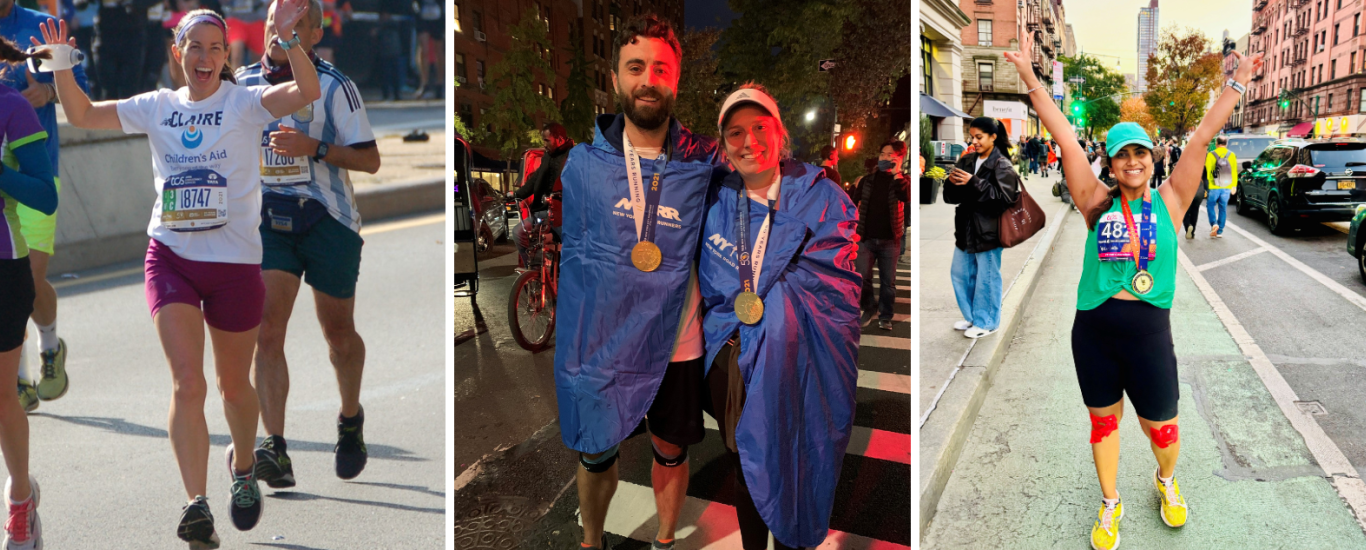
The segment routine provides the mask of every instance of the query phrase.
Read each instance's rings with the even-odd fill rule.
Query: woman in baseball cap
[[[1101,162],[1118,182],[1111,189],[1103,185],[1088,165],[1069,122],[1032,72],[1030,54],[1033,40],[1026,34],[1018,52],[1005,52],[1006,59],[1016,65],[1042,122],[1064,147],[1062,161],[1068,187],[1089,229],[1077,298],[1077,312],[1072,330],[1073,360],[1091,424],[1090,439],[1103,502],[1091,533],[1091,548],[1109,550],[1117,548],[1123,508],[1116,487],[1120,445],[1117,430],[1127,393],[1159,465],[1152,478],[1163,523],[1179,528],[1187,522],[1188,509],[1173,475],[1179,452],[1177,363],[1169,317],[1176,284],[1177,230],[1181,225],[1185,207],[1198,190],[1202,168],[1200,156],[1191,155],[1177,163],[1169,178],[1154,191],[1147,186],[1154,173],[1153,141],[1139,125],[1127,121],[1109,129]],[[1203,150],[1228,119],[1252,75],[1262,64],[1262,55],[1246,59],[1235,53],[1241,64],[1190,139],[1191,148]]]
[[[857,211],[847,194],[816,166],[792,160],[778,105],[761,86],[747,84],[725,99],[719,118],[723,151],[734,171],[710,192],[698,275],[703,302],[708,390],[702,407],[716,419],[735,471],[736,511],[745,550],[765,549],[771,529],[777,549],[818,547],[827,535],[836,485],[851,431],[855,401],[861,279],[855,268]]]

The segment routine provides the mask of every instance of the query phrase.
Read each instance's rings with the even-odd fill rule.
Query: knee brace
[[[687,462],[687,446],[680,446],[681,450],[677,456],[668,456],[662,453],[652,440],[651,444],[655,461],[662,466],[669,467],[677,467]]]
[[[1160,448],[1164,449],[1173,443],[1179,441],[1179,430],[1177,424],[1170,424],[1159,428],[1150,428],[1152,442]]]
[[[1118,421],[1116,415],[1112,415],[1101,417],[1091,414],[1089,414],[1092,427],[1091,432],[1090,443],[1093,444],[1099,443],[1118,428]]]
[[[619,446],[615,445],[592,460],[584,454],[580,452],[580,461],[585,470],[591,473],[601,473],[607,471],[615,462],[618,456]]]

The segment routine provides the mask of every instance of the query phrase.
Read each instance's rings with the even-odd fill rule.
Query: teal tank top
[[[1152,191],[1151,220],[1144,220],[1146,225],[1152,225],[1150,258],[1147,267],[1154,279],[1153,287],[1146,295],[1140,294],[1132,288],[1132,280],[1137,271],[1133,253],[1127,250],[1120,252],[1116,243],[1127,241],[1127,231],[1120,198],[1115,199],[1110,209],[1100,217],[1095,227],[1089,231],[1086,244],[1083,268],[1077,295],[1077,310],[1090,310],[1099,306],[1122,289],[1143,301],[1163,309],[1170,309],[1174,295],[1177,260],[1177,235],[1167,208],[1160,193]],[[1136,220],[1141,216],[1142,197],[1129,202],[1130,209]]]

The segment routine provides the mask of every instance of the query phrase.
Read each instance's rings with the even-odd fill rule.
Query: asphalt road
[[[366,436],[370,459],[365,472],[348,483],[334,477],[332,456],[338,400],[335,380],[313,310],[311,293],[301,292],[290,327],[286,351],[292,370],[287,435],[299,485],[290,491],[262,490],[266,497],[264,518],[252,532],[236,532],[228,516],[228,481],[223,462],[224,447],[230,442],[217,392],[211,391],[205,408],[211,436],[209,497],[224,548],[262,547],[303,550],[353,548],[440,548],[444,543],[446,470],[444,345],[442,339],[444,292],[444,215],[437,213],[368,224],[356,306],[356,324],[367,345],[367,368],[362,400],[367,415]],[[46,548],[185,548],[174,532],[185,497],[165,429],[171,386],[167,366],[147,311],[140,264],[127,264],[59,280],[59,332],[69,345],[70,392],[60,400],[43,403],[30,417],[32,470],[42,488],[41,508]],[[206,361],[206,375],[212,381],[211,356]]]
[[[510,244],[497,245],[480,259],[479,310],[489,331],[454,347],[455,433],[452,458],[457,474],[453,513],[457,548],[518,546],[530,548],[563,548],[578,543],[577,492],[572,482],[577,460],[562,444],[558,428],[553,372],[553,348],[534,355],[518,347],[508,331],[507,299],[515,274],[515,248]],[[860,377],[853,439],[843,465],[827,544],[842,548],[907,548],[910,543],[910,323],[909,263],[899,266],[898,300],[895,309],[897,323],[889,333],[872,326],[864,330],[860,360]],[[738,547],[738,536],[730,495],[731,469],[724,464],[724,449],[719,437],[710,437],[690,449],[691,480],[679,532],[679,549]],[[608,516],[607,529],[616,548],[647,548],[655,529],[648,438],[635,436],[621,445],[621,482]],[[477,325],[470,299],[456,298],[453,330],[458,334]],[[717,436],[713,422],[707,417],[708,435]]]

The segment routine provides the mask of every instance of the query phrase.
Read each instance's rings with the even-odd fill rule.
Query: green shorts
[[[19,203],[16,210],[20,221],[21,233],[27,243],[29,249],[43,252],[49,255],[54,255],[55,233],[57,216],[56,212],[49,216]],[[54,178],[57,191],[60,192],[60,178]]]
[[[339,299],[353,298],[358,278],[363,240],[360,235],[328,215],[303,234],[282,233],[271,229],[268,222],[263,222],[259,229],[262,237],[263,251],[262,270],[279,270],[288,272],[300,277],[315,290]]]

